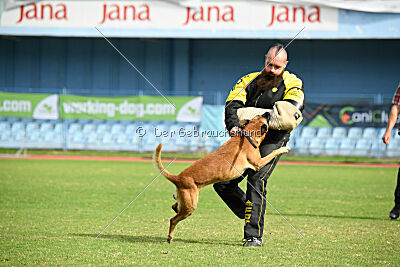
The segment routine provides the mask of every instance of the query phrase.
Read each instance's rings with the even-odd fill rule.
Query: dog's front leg
[[[274,158],[282,154],[287,153],[289,152],[290,148],[291,147],[281,147],[281,148],[274,150],[269,154],[266,156],[262,158],[260,158],[260,161],[256,163],[256,169],[259,170],[263,167]]]

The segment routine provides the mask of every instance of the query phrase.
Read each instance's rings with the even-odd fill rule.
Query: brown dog
[[[246,169],[258,170],[264,166],[275,157],[281,154],[288,152],[290,148],[286,147],[281,147],[262,159],[258,147],[264,139],[268,128],[267,118],[261,116],[256,116],[243,130],[250,137],[257,148],[254,148],[246,138],[241,134],[233,137],[225,143],[216,151],[195,162],[178,175],[174,175],[165,170],[161,162],[161,152],[162,144],[159,144],[154,153],[153,162],[156,168],[169,180],[176,185],[177,201],[172,207],[177,214],[170,220],[170,227],[167,241],[170,242],[173,238],[174,229],[178,222],[190,216],[195,210],[197,206],[199,191],[202,187],[218,182],[230,180],[238,177],[242,175]]]

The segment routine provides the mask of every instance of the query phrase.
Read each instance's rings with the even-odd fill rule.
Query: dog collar
[[[254,148],[258,148],[257,147],[252,139],[246,132],[239,129],[238,132],[242,134],[242,135],[246,137],[246,138]]]

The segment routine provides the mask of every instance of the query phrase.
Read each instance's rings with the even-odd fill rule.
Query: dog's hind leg
[[[177,224],[192,214],[195,210],[197,206],[198,198],[198,193],[199,193],[197,188],[188,190],[178,192],[178,202],[177,204],[178,212],[174,217],[170,219],[170,225],[169,234],[167,240],[168,244],[173,238],[173,236],[174,230]]]

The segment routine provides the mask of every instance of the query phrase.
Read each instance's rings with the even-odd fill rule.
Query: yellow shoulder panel
[[[300,79],[294,74],[289,73],[288,71],[285,71],[283,75],[284,82],[286,89],[291,89],[289,88],[297,87],[301,89],[303,84],[302,83],[301,79]]]
[[[226,102],[234,100],[238,100],[243,102],[245,104],[247,99],[246,97],[247,93],[246,90],[245,90],[249,83],[261,73],[259,72],[254,72],[242,77],[242,78],[238,80],[238,81],[232,89],[226,101]]]
[[[300,104],[303,104],[304,100],[304,92],[300,89],[302,89],[303,85],[302,81],[294,74],[288,73],[290,72],[285,71],[283,75],[284,82],[286,87],[283,99],[286,100],[288,99],[293,100]]]

